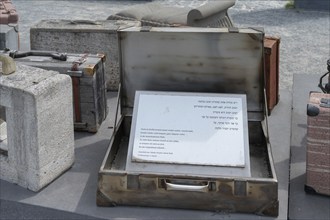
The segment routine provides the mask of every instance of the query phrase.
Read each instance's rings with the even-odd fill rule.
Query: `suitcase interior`
[[[272,159],[271,150],[263,129],[262,123],[258,122],[249,122],[249,141],[250,157],[251,177],[229,177],[227,176],[211,177],[200,175],[181,175],[175,174],[175,170],[157,173],[134,173],[126,171],[126,161],[132,116],[125,116],[120,119],[115,131],[110,141],[110,145],[99,173],[97,195],[97,206],[111,206],[124,205],[171,208],[192,209],[227,212],[247,213],[251,213],[259,215],[274,216],[278,216],[278,196],[277,192],[278,188],[277,181]],[[179,185],[200,186],[207,186],[206,190],[202,192],[196,191],[171,191],[168,187],[167,183]]]
[[[269,151],[268,145],[261,122],[249,122],[249,145],[250,153],[251,175],[251,179],[260,178],[271,179],[275,178],[270,160],[269,154],[271,154]],[[101,169],[106,172],[121,172],[126,173],[126,162],[128,147],[128,143],[130,135],[132,116],[123,116],[120,120],[116,130],[112,138],[110,145],[111,149],[108,153],[105,160],[104,167]],[[227,177],[223,176],[225,178]]]
[[[251,174],[251,179],[258,178],[262,178],[271,179],[275,178],[271,167],[271,163],[269,159],[268,145],[262,126],[262,122],[249,122],[249,138],[250,152]],[[103,169],[112,172],[121,172],[125,173],[128,146],[128,142],[130,135],[130,133],[132,118],[131,116],[125,116],[120,119],[118,127],[113,136],[111,144],[111,150],[107,156]]]
[[[130,205],[196,209],[219,211],[254,213],[262,215],[278,216],[278,207],[277,180],[273,163],[268,135],[267,116],[264,89],[264,70],[263,32],[255,29],[243,29],[231,31],[227,29],[177,28],[153,28],[149,30],[139,30],[142,28],[129,28],[119,32],[119,37],[121,52],[121,85],[118,97],[118,111],[121,115],[111,139],[108,151],[99,172],[99,179],[97,197],[97,204],[101,206]],[[136,90],[149,91],[166,91],[246,94],[248,119],[251,177],[231,177],[219,174],[219,177],[200,175],[175,174],[175,169],[150,173],[136,173],[126,170],[126,163],[135,94]],[[197,186],[207,185],[207,193],[183,191],[169,191],[168,183]]]

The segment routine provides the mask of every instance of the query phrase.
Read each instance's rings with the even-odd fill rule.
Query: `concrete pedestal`
[[[70,77],[53,71],[48,71],[36,68],[24,66],[17,66],[16,72],[10,75],[0,75],[0,106],[4,107],[5,111],[7,128],[7,149],[1,149],[0,154],[0,178],[27,188],[33,191],[38,191],[52,181],[66,170],[72,166],[74,159],[74,137],[72,116],[72,89]]]
[[[11,50],[19,50],[19,39],[18,28],[18,24],[8,24],[10,25],[4,24],[0,24],[0,50],[5,50],[3,49],[7,48]]]

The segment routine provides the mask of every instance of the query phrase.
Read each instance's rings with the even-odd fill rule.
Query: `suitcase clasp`
[[[330,99],[324,98],[323,97],[320,101],[320,103],[321,101],[320,106],[326,108],[330,108]]]

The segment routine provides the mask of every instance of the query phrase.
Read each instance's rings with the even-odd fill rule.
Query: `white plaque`
[[[138,91],[136,93],[129,146],[132,162],[179,164],[202,165],[230,167],[244,167],[249,163],[247,133],[246,95],[220,94],[186,93],[164,92],[152,92]]]

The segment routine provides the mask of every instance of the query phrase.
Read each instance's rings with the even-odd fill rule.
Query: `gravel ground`
[[[264,27],[266,35],[275,35],[281,37],[280,64],[280,89],[291,89],[293,74],[305,73],[310,74],[317,74],[321,75],[326,72],[326,60],[330,58],[330,17],[329,12],[301,11],[293,9],[285,9],[286,1],[275,1],[237,0],[236,5],[229,10],[229,14],[232,19],[234,24],[239,27]],[[105,19],[110,15],[135,4],[142,4],[145,2],[139,1],[87,1],[75,0],[67,1],[45,0],[12,0],[19,14],[20,18],[19,24],[21,44],[21,50],[29,50],[29,28],[40,20],[45,19],[90,19],[92,20]],[[211,0],[155,0],[164,4],[193,7],[206,3]],[[310,82],[316,84],[319,82]]]

